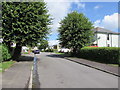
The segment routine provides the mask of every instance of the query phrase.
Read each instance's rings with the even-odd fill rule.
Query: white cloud
[[[57,33],[58,27],[60,26],[59,22],[70,12],[71,5],[74,1],[76,3],[79,8],[84,8],[85,6],[85,4],[81,4],[80,1],[81,0],[70,0],[72,1],[68,0],[55,0],[57,1],[53,0],[45,0],[45,1],[47,4],[49,12],[52,16],[51,16],[53,19],[53,25],[51,25],[52,29],[52,32],[50,33]]]
[[[101,20],[96,20],[94,23],[95,28],[96,27],[100,27],[99,26],[101,22]]]
[[[110,30],[115,31],[117,32],[118,26],[118,15],[120,14],[117,13],[113,13],[115,14],[109,15],[103,16],[105,17],[101,20],[97,20],[94,22],[94,26],[103,27]]]
[[[48,0],[50,1],[46,0],[45,0],[47,3],[48,8],[49,12],[50,13],[52,18],[53,18],[53,25],[51,25],[52,29],[52,33],[56,33],[57,31],[58,26],[59,28],[59,23],[61,20],[62,19],[66,16],[69,11],[69,10],[71,3],[69,2],[64,2],[64,0],[59,0],[53,1],[55,0]]]
[[[85,4],[83,3],[81,3],[77,1],[77,2],[74,3],[77,5],[77,8],[85,8]]]
[[[93,8],[95,9],[99,9],[101,6],[98,5]]]
[[[101,26],[101,20],[96,20],[94,23],[94,24],[95,27],[99,27],[103,28],[105,27]]]
[[[51,46],[59,44],[59,40],[50,40],[49,42],[48,40],[49,46]]]

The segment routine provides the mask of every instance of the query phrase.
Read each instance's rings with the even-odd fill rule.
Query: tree
[[[87,17],[84,16],[84,14],[76,12],[76,11],[73,12],[68,14],[60,23],[61,27],[60,25],[58,32],[59,30],[59,37],[60,43],[62,46],[63,47],[72,49],[73,54],[74,53],[77,53],[81,48],[85,46],[90,45],[92,40],[93,34],[91,29],[93,28],[92,24]]]
[[[40,46],[39,44],[38,47],[40,50],[43,49],[45,50],[49,45],[48,46],[48,41],[47,40],[43,40],[40,42]]]
[[[23,46],[24,46],[28,45],[33,46],[37,45],[37,43],[44,39],[48,33],[49,28],[48,25],[50,25],[51,21],[51,19],[49,17],[48,10],[46,8],[46,4],[41,0],[41,2],[2,2],[2,18],[3,22],[2,25],[2,34],[3,42],[8,46],[9,50],[11,50],[10,47],[12,43],[16,43],[16,46],[14,51],[13,58],[14,59],[18,58],[20,55],[22,45]]]

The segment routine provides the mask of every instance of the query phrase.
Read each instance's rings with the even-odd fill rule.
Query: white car
[[[60,48],[62,49],[58,49],[58,52],[70,52],[70,49],[64,48]]]

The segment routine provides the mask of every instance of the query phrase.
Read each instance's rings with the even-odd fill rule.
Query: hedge
[[[99,62],[109,64],[119,64],[120,60],[120,48],[116,47],[84,47],[86,48],[82,48],[78,54],[78,57],[87,59]]]
[[[8,53],[8,48],[4,45],[0,45],[0,62],[4,61],[11,58],[11,56],[9,52]]]
[[[54,49],[45,49],[47,50],[43,50],[42,52],[54,52]]]

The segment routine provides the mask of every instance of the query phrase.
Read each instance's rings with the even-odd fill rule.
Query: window
[[[109,40],[109,34],[107,34],[107,40]]]

